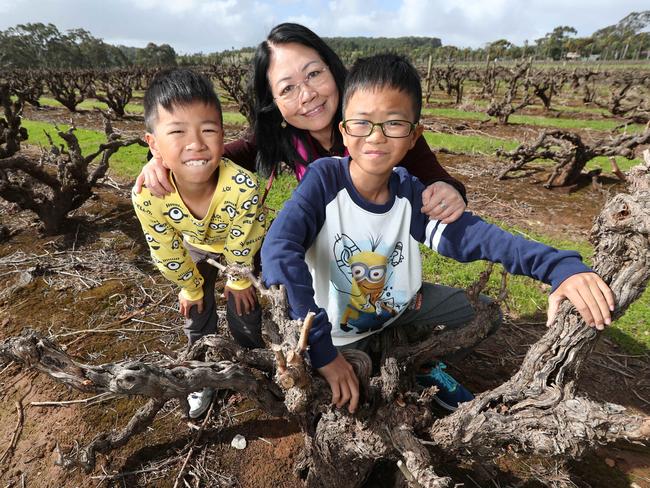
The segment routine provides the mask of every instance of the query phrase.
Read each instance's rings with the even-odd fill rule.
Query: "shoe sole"
[[[204,407],[198,410],[189,413],[189,418],[194,419],[201,417],[209,408],[211,402]]]
[[[456,411],[458,407],[455,407],[446,403],[436,395],[434,395],[433,398],[441,407],[451,412],[452,412]]]

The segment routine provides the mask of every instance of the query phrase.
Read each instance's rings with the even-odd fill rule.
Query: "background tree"
[[[146,47],[137,51],[135,59],[135,64],[146,66],[158,66],[156,67],[166,66],[171,67],[176,66],[176,54],[173,48],[167,44],[157,45],[154,43],[148,43]]]
[[[548,33],[542,38],[535,40],[540,49],[541,53],[547,58],[551,58],[554,60],[560,60],[566,52],[564,43],[568,40],[568,34],[577,34],[576,29],[570,26],[559,26],[554,28],[552,32]]]

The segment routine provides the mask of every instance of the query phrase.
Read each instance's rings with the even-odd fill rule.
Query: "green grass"
[[[77,109],[90,110],[97,108],[105,110],[109,107],[104,103],[94,99],[86,99],[77,105]],[[52,98],[42,97],[38,100],[43,106],[58,107],[63,107],[63,105],[58,101]],[[130,103],[125,106],[125,111],[131,113],[139,114],[143,113],[143,105]]]
[[[546,127],[554,127],[562,129],[588,129],[604,131],[610,131],[621,125],[621,121],[611,120],[597,120],[575,119],[570,119],[524,115],[515,115],[509,117],[509,122],[513,124],[523,124]],[[639,132],[643,130],[643,126],[638,124],[631,124],[627,127],[628,132]]]
[[[519,145],[518,141],[510,139],[506,140],[476,135],[471,135],[467,136],[452,134],[425,132],[424,136],[429,145],[433,148],[444,148],[452,151],[470,154],[494,154],[497,149],[513,150]]]
[[[424,135],[425,139],[432,148],[442,148],[461,153],[471,154],[494,155],[497,149],[512,151],[521,143],[517,140],[511,139],[506,140],[476,135],[467,136],[452,134],[425,132]],[[586,166],[586,170],[591,170],[596,168],[600,168],[606,172],[611,172],[611,166],[608,157],[598,157],[589,161]],[[621,170],[626,171],[632,167],[638,165],[641,161],[638,159],[629,160],[623,157],[617,156],[616,160]],[[538,160],[532,164],[541,163],[550,165],[554,162],[547,160]]]
[[[247,121],[245,117],[240,113],[238,112],[223,112],[223,116],[224,124],[233,125],[246,125]]]
[[[616,321],[607,330],[607,334],[630,353],[642,353],[650,349],[650,288],[648,288],[636,302],[631,306],[623,317]],[[486,266],[485,262],[461,263],[441,256],[421,245],[423,260],[423,280],[464,288],[474,282]],[[531,317],[546,313],[550,287],[530,278],[519,276],[509,276],[507,305],[511,314],[517,317]],[[557,248],[569,250],[577,250],[589,264],[593,249],[587,242],[553,239],[538,235],[522,234],[527,237]],[[496,265],[488,284],[486,293],[493,297],[497,296],[500,285],[502,265]],[[509,228],[511,232],[518,233],[517,229]]]
[[[273,184],[266,201],[266,206],[276,211],[280,211],[297,185],[297,180],[293,174],[283,173],[276,177]],[[264,179],[260,179],[260,192],[263,194],[267,181]]]
[[[146,161],[147,149],[138,145],[132,145],[132,146],[121,148],[110,159],[110,167],[109,171],[119,176],[129,178],[135,178],[139,173],[141,168]],[[44,147],[49,147],[49,142],[44,131],[48,131],[54,142],[58,145],[64,144],[63,140],[57,135],[54,125],[37,121],[23,120],[22,124],[28,131],[28,138],[27,143],[35,145],[40,145]],[[80,128],[74,132],[79,141],[80,146],[82,150],[82,154],[87,155],[97,150],[100,144],[106,142],[105,135],[101,132]],[[68,129],[70,125],[59,125],[59,129],[64,131]]]
[[[486,121],[491,118],[485,114],[481,112],[465,111],[457,109],[449,108],[422,108],[422,114],[425,115],[437,116],[456,119],[473,120],[477,120]]]
[[[576,119],[561,118],[527,115],[519,115],[515,114],[510,116],[509,123],[514,125],[521,124],[531,125],[545,127],[553,127],[563,129],[589,129],[603,131],[610,131],[621,125],[621,122],[616,120],[598,120]],[[474,120],[486,121],[491,119],[483,112],[466,111],[450,108],[426,108],[422,110],[423,115],[436,116],[455,119]],[[642,131],[644,127],[638,124],[629,124],[627,131],[638,132]]]

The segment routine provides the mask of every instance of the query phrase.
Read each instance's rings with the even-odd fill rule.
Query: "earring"
[[[282,129],[285,129],[287,126],[287,124],[285,120],[283,119],[280,125]]]

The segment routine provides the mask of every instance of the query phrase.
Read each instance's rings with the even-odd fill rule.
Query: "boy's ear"
[[[347,137],[347,133],[346,133],[343,125],[343,121],[340,121],[338,125],[338,128],[342,136],[342,139],[345,147],[347,147],[347,143],[346,139]]]
[[[420,136],[422,136],[424,130],[424,126],[422,124],[418,123],[415,128],[412,135],[412,141],[411,139],[410,149],[412,149],[416,143]]]
[[[146,132],[144,137],[145,141],[148,145],[151,152],[154,156],[155,157],[160,157],[155,136],[151,133],[150,132]]]
[[[144,138],[146,143],[147,143],[154,158],[162,161],[163,166],[167,167],[162,159],[162,157],[158,148],[156,139],[154,134],[150,133],[151,132],[146,132]]]

